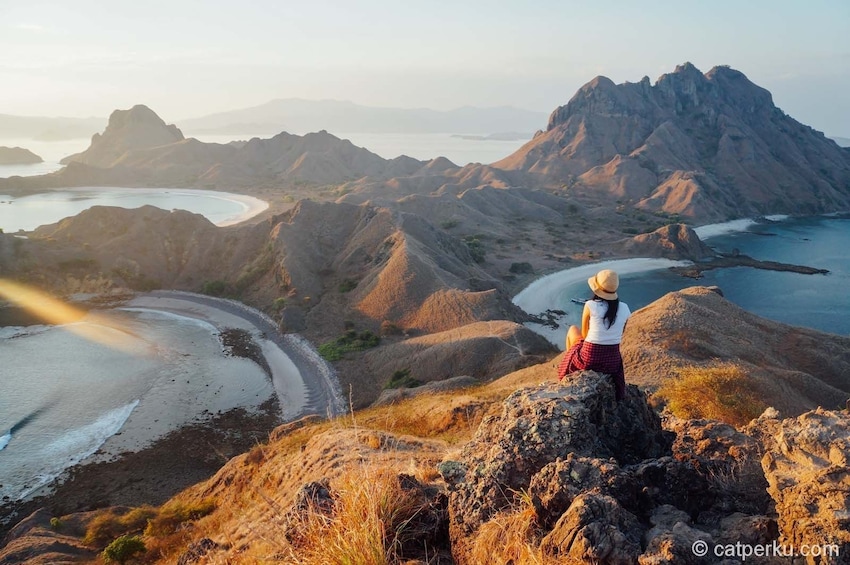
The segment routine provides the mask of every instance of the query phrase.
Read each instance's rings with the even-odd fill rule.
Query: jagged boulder
[[[690,463],[677,460],[669,455],[627,467],[633,483],[639,486],[637,497],[636,506],[631,506],[625,499],[619,498],[628,508],[642,516],[651,514],[657,506],[671,505],[683,511],[692,517],[697,517],[702,509],[713,505],[714,497],[710,490],[709,481]]]
[[[592,493],[578,496],[556,524],[552,531],[543,538],[541,546],[544,553],[554,557],[568,556],[589,563],[604,563],[610,565],[632,565],[641,553],[640,541],[643,531],[643,527],[635,516],[620,506],[616,499],[608,496]]]
[[[505,400],[502,414],[485,418],[473,439],[465,446],[458,461],[444,461],[439,468],[449,487],[450,534],[456,559],[464,564],[471,536],[486,522],[513,503],[513,494],[530,488],[533,482],[538,508],[551,507],[552,514],[538,518],[544,523],[559,521],[558,512],[577,503],[569,495],[568,484],[574,472],[589,477],[603,489],[613,493],[632,492],[626,475],[621,476],[618,467],[669,454],[670,438],[661,428],[660,418],[648,407],[645,395],[635,387],[629,387],[626,399],[619,403],[615,402],[613,386],[609,377],[589,371],[575,374],[560,383],[547,383],[517,391]],[[566,485],[566,493],[556,494],[557,485]],[[551,546],[563,547],[560,541]],[[553,486],[546,485],[550,478]]]
[[[677,460],[691,464],[708,484],[708,493],[712,498],[711,504],[701,503],[702,508],[710,508],[715,518],[737,512],[759,515],[767,512],[770,501],[767,491],[767,483],[759,462],[764,452],[761,443],[753,437],[736,429],[732,426],[721,422],[706,420],[683,420],[669,417],[665,426],[676,433],[676,439],[673,445],[673,455]],[[706,515],[703,520],[712,522],[713,517]]]
[[[615,461],[580,456],[570,452],[565,459],[560,459],[548,464],[532,477],[528,491],[539,520],[544,528],[551,528],[559,518],[582,492],[591,491],[610,496],[620,501],[626,501],[626,506],[635,507],[638,489],[632,478],[617,465]]]
[[[850,414],[819,409],[779,422],[774,447],[766,452],[762,460],[762,466],[769,485],[768,491],[775,502],[779,528],[784,542],[799,548],[804,545],[815,546],[834,544],[838,549],[838,555],[822,556],[819,561],[809,556],[807,563],[833,564],[846,563],[850,552]]]

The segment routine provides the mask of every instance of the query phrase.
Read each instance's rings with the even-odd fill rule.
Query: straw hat
[[[588,278],[588,284],[595,295],[607,300],[613,300],[618,299],[617,291],[619,284],[619,279],[618,275],[615,271],[606,269],[599,271],[595,276]]]

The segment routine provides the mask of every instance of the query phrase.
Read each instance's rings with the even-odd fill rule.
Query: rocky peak
[[[677,66],[673,73],[664,74],[657,81],[655,87],[656,92],[670,105],[674,107],[677,113],[700,106],[705,99],[713,94],[707,79],[695,66],[688,62],[682,65]]]
[[[128,152],[171,144],[185,139],[181,131],[174,125],[168,125],[151,109],[143,105],[137,105],[128,110],[115,110],[111,115],[107,126],[103,133],[94,135],[89,148],[82,153],[70,156],[62,160],[63,164],[77,162],[107,169],[118,164]]]
[[[742,72],[721,65],[704,74],[689,62],[658,78],[654,85],[646,78],[637,83],[614,84],[606,77],[598,77],[581,88],[569,102],[553,111],[546,131],[492,167],[532,173],[539,183],[555,190],[564,186],[564,178],[572,179],[568,185],[571,195],[604,204],[612,197],[626,201],[638,209],[664,212],[693,220],[721,220],[734,217],[788,213],[818,214],[850,207],[850,156],[821,134],[789,117],[774,105],[770,92],[752,83]]]

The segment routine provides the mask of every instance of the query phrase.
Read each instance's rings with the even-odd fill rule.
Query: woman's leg
[[[577,326],[573,325],[569,328],[567,335],[566,346],[567,351],[576,343],[583,338],[582,337],[581,330]]]

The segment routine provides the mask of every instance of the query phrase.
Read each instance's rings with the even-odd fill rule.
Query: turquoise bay
[[[720,233],[703,239],[718,252],[738,251],[757,259],[802,265],[830,270],[827,275],[808,275],[743,267],[727,268],[708,271],[698,280],[683,277],[666,269],[673,261],[630,259],[611,262],[610,268],[622,267],[620,295],[633,311],[645,306],[669,292],[692,286],[719,286],[728,300],[755,314],[790,325],[801,326],[839,335],[850,335],[850,219],[834,217],[800,217],[777,221],[741,222],[738,231],[707,230],[706,234]],[[567,326],[580,320],[582,306],[571,302],[571,298],[587,298],[590,292],[587,286],[587,272],[594,271],[596,266],[587,265],[550,275],[552,279],[533,292],[517,295],[515,302],[529,312],[536,314],[549,309],[566,311],[560,327],[554,331],[536,325],[530,326],[562,348]]]

